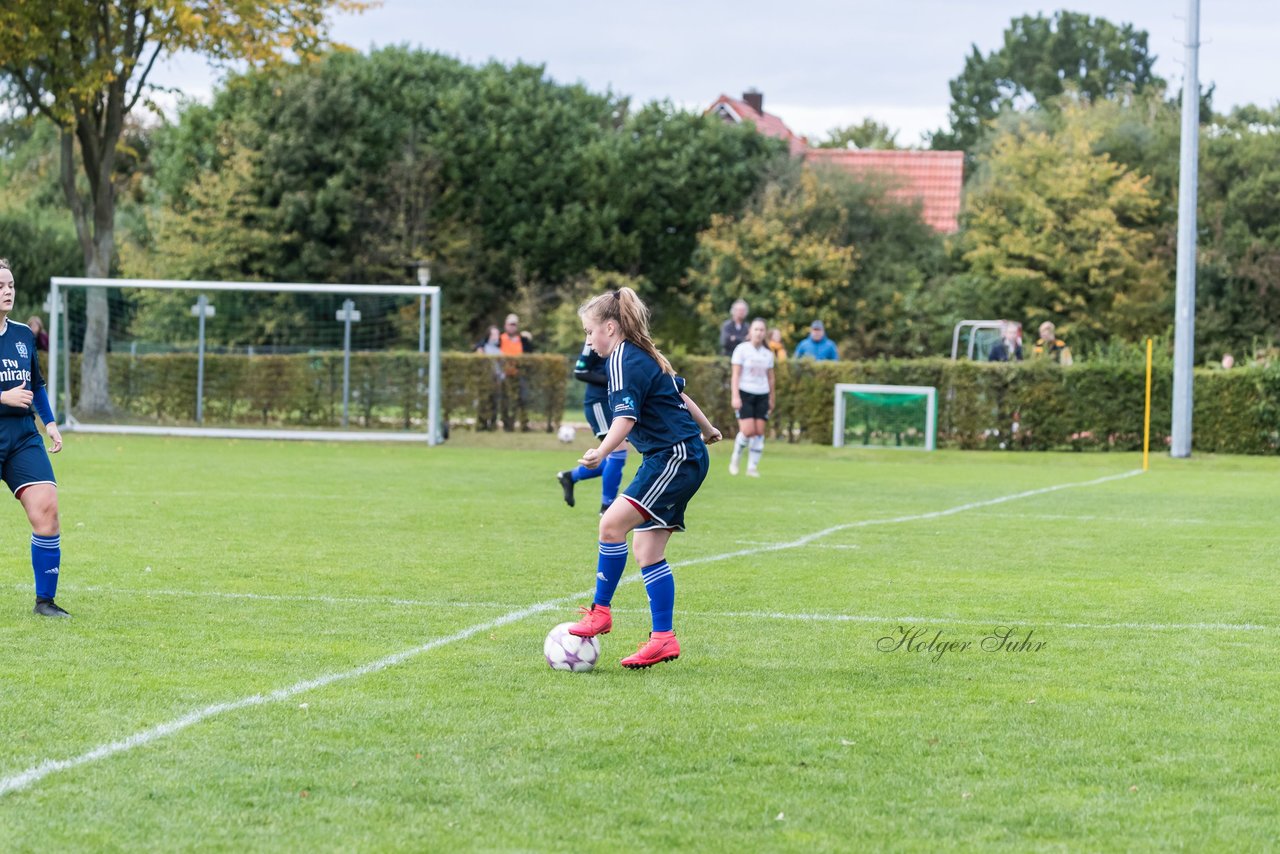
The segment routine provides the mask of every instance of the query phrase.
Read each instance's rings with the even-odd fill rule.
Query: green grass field
[[[589,597],[595,565],[597,482],[581,486],[579,507],[565,508],[552,475],[575,455],[542,436],[459,437],[442,448],[69,436],[59,458],[64,554],[59,600],[76,618],[59,622],[33,617],[26,526],[16,503],[7,510],[7,558],[0,586],[0,850],[933,850],[1268,849],[1280,827],[1276,660],[1280,652],[1280,597],[1276,592],[1280,459],[1155,457],[1151,473],[1123,478],[1141,465],[1136,455],[861,452],[771,444],[758,481],[727,476],[727,445],[713,450],[713,471],[668,554],[676,570],[679,661],[635,673],[619,666],[649,629],[644,590],[628,570],[600,668],[582,676],[549,671],[541,657],[542,636]],[[1026,649],[982,650],[1001,625]],[[904,631],[933,650],[894,646]]]

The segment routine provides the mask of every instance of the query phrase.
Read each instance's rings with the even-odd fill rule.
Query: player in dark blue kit
[[[672,628],[675,588],[671,570],[665,559],[665,547],[673,531],[683,531],[685,508],[707,475],[709,464],[706,445],[720,440],[721,435],[684,391],[684,383],[654,344],[649,332],[649,311],[632,289],[625,287],[594,298],[579,310],[591,350],[605,358],[612,423],[598,448],[587,450],[579,464],[595,468],[627,439],[644,457],[634,480],[601,518],[596,591],[593,604],[568,631],[583,638],[611,631],[610,602],[627,564],[627,533],[634,530],[633,545],[649,598],[653,632],[637,653],[622,660],[624,668],[642,668],[678,658],[681,649]]]
[[[23,506],[32,527],[31,554],[36,593],[35,614],[50,617],[70,617],[54,600],[59,576],[60,556],[60,535],[56,483],[51,465],[33,415],[40,415],[51,443],[50,452],[56,453],[62,448],[62,439],[54,418],[38,363],[34,335],[30,327],[9,318],[14,306],[15,280],[7,261],[0,259],[0,475]]]
[[[574,375],[576,379],[585,383],[584,414],[598,440],[607,434],[612,421],[608,398],[607,379],[605,371],[606,359],[593,351],[589,344],[585,344],[575,366]],[[574,507],[574,486],[579,481],[602,476],[601,516],[616,499],[627,457],[626,447],[622,446],[610,454],[601,466],[590,468],[580,465],[574,469],[560,472],[555,476],[562,487],[565,501],[570,507]]]

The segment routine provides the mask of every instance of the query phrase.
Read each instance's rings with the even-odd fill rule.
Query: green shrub
[[[296,355],[206,355],[203,412],[206,425],[333,428],[342,423],[343,356],[339,351]],[[556,430],[563,416],[568,370],[564,356],[532,355],[510,358],[447,352],[441,358],[441,405],[443,418],[455,425],[484,429]],[[191,424],[196,416],[197,356],[191,353],[132,355],[116,352],[108,355],[113,420],[164,424]],[[427,358],[416,353],[354,353],[350,362],[349,422],[354,426],[376,429],[414,429],[424,426],[427,410]],[[72,360],[72,378],[78,377],[78,357]]]
[[[991,363],[937,359],[825,362],[787,360],[776,372],[778,402],[770,428],[779,439],[830,443],[836,383],[876,383],[932,386],[938,389],[938,447],[1043,450],[1138,450],[1142,447],[1145,368],[1140,360],[1090,361],[1064,368],[1050,362]],[[1194,450],[1227,453],[1272,454],[1280,452],[1280,364],[1223,371],[1199,370],[1195,373],[1193,445]],[[737,428],[730,404],[729,362],[721,358],[685,357],[676,365],[688,381],[689,393],[727,437]],[[1171,366],[1166,361],[1153,369],[1151,448],[1164,449],[1170,436],[1172,390]]]
[[[778,439],[830,443],[836,383],[874,383],[933,386],[938,389],[938,447],[1025,450],[1139,450],[1143,439],[1144,365],[1138,360],[1096,360],[1064,368],[1050,362],[988,363],[936,358],[858,362],[787,361],[777,370],[778,404],[770,427]],[[342,353],[326,352],[306,355],[206,356],[205,423],[246,426],[336,427],[342,420]],[[442,357],[441,411],[451,426],[482,430],[556,430],[565,411],[570,360],[555,354],[508,358],[449,352]],[[1223,371],[1201,369],[1195,373],[1193,448],[1199,451],[1251,454],[1280,454],[1280,364]],[[131,355],[116,352],[108,356],[115,419],[187,425],[195,420],[196,359],[195,354]],[[349,422],[364,429],[421,429],[426,417],[426,358],[416,353],[356,353],[351,358]],[[676,361],[691,396],[728,438],[737,430],[730,398],[730,364],[725,358],[684,356]],[[1169,439],[1172,391],[1171,368],[1166,361],[1153,370],[1151,448],[1164,449]]]

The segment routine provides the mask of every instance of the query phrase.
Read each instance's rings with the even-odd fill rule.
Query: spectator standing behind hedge
[[[502,355],[502,350],[500,343],[501,330],[495,324],[488,327],[486,338],[480,341],[474,348],[475,352],[487,355]]]
[[[44,327],[42,319],[38,316],[31,316],[27,322],[35,338],[35,344],[37,351],[47,352],[49,348],[49,337]]]
[[[737,346],[748,338],[749,327],[745,320],[748,313],[748,305],[745,300],[739,299],[732,304],[730,319],[725,321],[721,328],[720,337],[720,347],[722,355],[732,356]]]
[[[531,335],[526,331],[521,331],[519,327],[519,317],[513,313],[507,316],[502,334],[499,342],[502,353],[506,355],[521,355],[536,352]]]
[[[535,349],[531,335],[526,331],[521,331],[519,327],[519,317],[512,312],[506,318],[503,332],[500,337],[499,344],[502,354],[508,357],[534,353]],[[526,405],[528,399],[526,378],[520,373],[517,363],[513,360],[508,360],[505,367],[507,376],[517,378],[515,394],[521,430],[527,432],[529,428]],[[510,417],[504,408],[503,420],[506,431],[512,431],[514,426]],[[510,389],[505,390],[508,397],[503,401],[509,403]]]
[[[1034,357],[1048,357],[1062,365],[1071,365],[1073,360],[1070,349],[1062,340],[1057,338],[1054,323],[1045,320],[1039,327],[1039,337],[1032,352]]]
[[[770,350],[774,354],[775,365],[783,363],[787,357],[787,351],[783,342],[781,330],[775,327],[769,331],[767,344]]]
[[[506,375],[500,360],[495,359],[493,363],[494,379],[494,386],[489,398],[489,406],[485,409],[477,400],[477,427],[482,430],[492,430],[496,428],[499,415],[503,410],[503,384]],[[502,351],[500,343],[501,331],[497,325],[488,326],[486,338],[478,343],[474,349],[476,353],[492,356],[502,356]]]
[[[815,319],[810,326],[810,334],[797,345],[794,355],[798,359],[809,358],[819,361],[837,361],[839,357],[837,349],[833,342],[826,336],[823,320]]]
[[[988,360],[994,362],[1023,361],[1023,354],[1021,342],[1021,325],[1011,321],[1002,321],[1001,330],[1001,338],[989,349]]]

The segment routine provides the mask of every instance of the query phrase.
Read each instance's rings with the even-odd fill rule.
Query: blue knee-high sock
[[[627,457],[627,451],[624,447],[611,453],[601,467],[603,471],[602,492],[602,505],[611,505],[617,496]]]
[[[612,597],[624,572],[627,560],[628,548],[625,540],[619,543],[608,543],[601,541],[599,547],[596,594],[593,603],[608,607],[611,603]]]
[[[598,466],[593,469],[582,466],[578,466],[571,471],[571,477],[574,482],[600,477],[603,472],[603,466]]]
[[[661,632],[672,631],[672,623],[675,594],[675,584],[669,564],[664,559],[641,570],[649,600],[652,618],[653,632]]]
[[[52,599],[55,597],[59,575],[60,555],[60,535],[45,537],[33,534],[31,538],[31,557],[35,583],[36,597]]]

